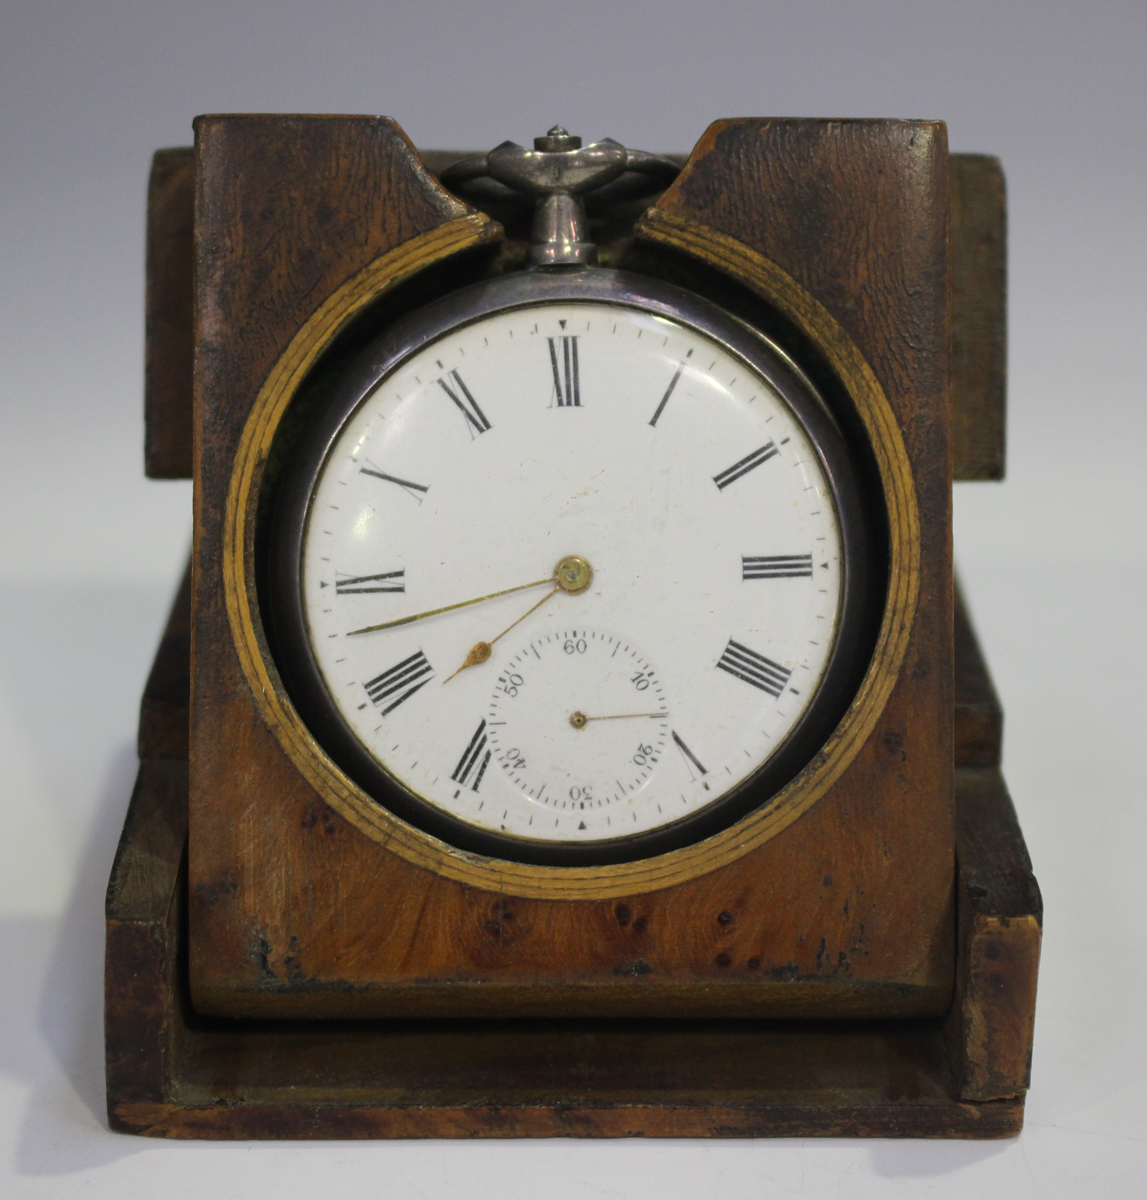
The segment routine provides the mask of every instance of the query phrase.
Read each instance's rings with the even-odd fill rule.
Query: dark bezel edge
[[[486,857],[543,866],[601,866],[648,858],[701,841],[761,807],[811,763],[851,703],[871,654],[870,615],[873,605],[868,526],[873,516],[857,484],[848,449],[828,404],[793,359],[764,334],[700,296],[655,278],[609,269],[587,268],[561,271],[530,271],[468,286],[397,320],[367,344],[312,418],[278,486],[266,549],[269,558],[264,597],[260,597],[273,657],[291,702],[324,751],[371,799],[401,819],[456,848]],[[302,591],[301,550],[314,488],[345,424],[395,368],[430,342],[498,312],[568,302],[612,303],[662,316],[713,339],[769,381],[807,431],[831,491],[841,534],[843,578],[835,644],[812,699],[781,745],[756,772],[700,811],[658,829],[622,838],[572,843],[528,839],[481,829],[452,816],[406,787],[363,746],[337,711],[311,649]]]

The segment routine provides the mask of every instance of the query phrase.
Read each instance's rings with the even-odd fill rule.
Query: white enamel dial
[[[485,834],[550,843],[597,843],[656,831],[701,812],[741,785],[771,759],[814,701],[837,637],[845,575],[840,525],[822,459],[794,409],[755,367],[705,332],[634,306],[570,300],[496,312],[443,334],[409,355],[374,387],[342,426],[316,476],[302,529],[299,588],[309,648],[330,704],[370,759],[425,805]],[[573,555],[587,564],[584,590],[563,586],[554,569]]]

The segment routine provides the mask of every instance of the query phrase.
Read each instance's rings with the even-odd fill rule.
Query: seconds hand
[[[588,716],[580,711],[576,711],[569,716],[569,722],[574,728],[579,730],[584,729],[588,722],[598,720],[612,720],[642,718],[663,718],[668,716],[667,712],[632,713],[597,716]]]
[[[480,641],[472,647],[462,665],[442,682],[447,683],[463,670],[485,662],[491,657],[493,644],[499,640],[555,595],[560,590],[557,586],[489,642]]]

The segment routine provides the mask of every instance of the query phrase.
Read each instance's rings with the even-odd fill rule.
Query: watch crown
[[[666,187],[679,172],[677,164],[646,152],[629,150],[609,137],[583,148],[581,138],[570,135],[564,127],[555,124],[543,137],[534,138],[534,151],[507,140],[486,154],[460,159],[441,173],[441,182],[457,192],[471,182],[487,177],[517,192],[534,197],[536,203],[529,255],[538,267],[590,266],[597,261],[597,249],[588,233],[588,220],[582,196],[628,175],[627,199]]]
[[[582,148],[582,141],[580,137],[570,135],[566,129],[559,125],[555,125],[548,130],[546,135],[534,138],[534,147],[536,151],[561,151],[576,150]]]

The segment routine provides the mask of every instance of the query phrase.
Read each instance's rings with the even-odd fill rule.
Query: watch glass
[[[841,714],[855,686],[855,614],[864,556],[849,456],[827,410],[800,371],[766,340],[698,298],[602,270],[492,284],[448,298],[379,338],[351,369],[304,440],[278,506],[271,583],[276,653],[291,698],[330,756],[380,804],[463,849],[543,864],[638,858],[695,840],[761,802],[804,765]]]

